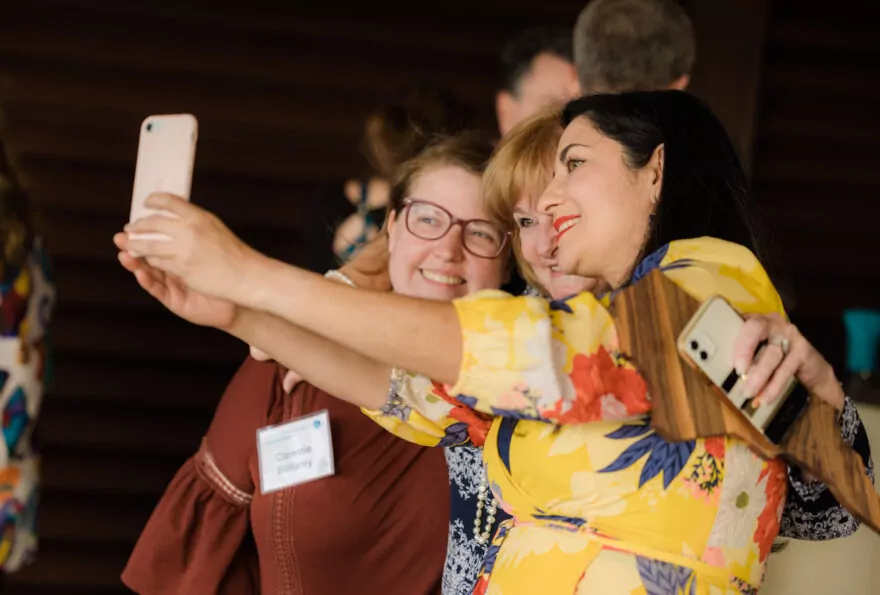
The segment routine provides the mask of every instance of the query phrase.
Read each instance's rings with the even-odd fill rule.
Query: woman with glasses
[[[313,381],[298,384],[290,395],[281,388],[287,370],[274,363],[247,360],[227,388],[199,452],[180,469],[147,524],[123,575],[123,582],[139,594],[300,593],[305,595],[439,593],[446,550],[449,512],[449,489],[443,452],[402,441],[375,424],[356,407],[332,396],[355,382],[355,390],[368,390],[380,381],[379,397],[385,399],[390,367],[378,378],[365,371],[361,357],[335,357],[336,348],[301,336],[298,370]],[[473,135],[465,134],[438,142],[401,166],[391,187],[388,225],[389,274],[395,293],[446,302],[477,290],[500,287],[509,266],[507,233],[486,220],[481,201],[481,174],[491,152],[491,144]],[[335,465],[334,475],[272,491],[257,441],[258,429],[288,423],[328,410]],[[222,301],[199,303],[197,323],[222,327],[244,322],[251,314]],[[369,277],[351,279],[335,270],[327,275],[339,283],[370,285]],[[162,300],[176,314],[193,313],[170,296]],[[467,439],[466,432],[453,431],[445,441],[454,445]],[[271,354],[273,345],[252,341]],[[123,254],[123,262],[133,268],[137,262]]]

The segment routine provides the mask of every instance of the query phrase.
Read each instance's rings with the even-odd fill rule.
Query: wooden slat
[[[89,449],[102,449],[119,453],[134,452],[142,455],[156,453],[185,456],[194,452],[198,448],[199,438],[206,432],[212,412],[188,412],[177,409],[158,410],[154,407],[146,409],[128,406],[125,400],[115,404],[105,403],[98,409],[92,403],[82,404],[59,402],[47,404],[41,413],[39,430],[41,446],[70,447]]]
[[[74,210],[59,210],[45,208],[42,212],[43,229],[52,242],[49,246],[50,253],[63,248],[65,257],[108,262],[115,262],[118,250],[112,242],[113,235],[121,230],[128,220],[128,216],[101,215]],[[296,249],[298,242],[297,235],[290,230],[265,229],[249,227],[239,227],[233,230],[236,234],[262,251],[289,260],[291,255]]]
[[[161,20],[147,14],[124,30],[114,31],[107,16],[89,17],[71,11],[53,27],[32,19],[9,20],[0,27],[0,52],[11,56],[62,59],[67,63],[121,65],[129,72],[175,73],[195,78],[195,82],[208,82],[207,77],[235,78],[253,84],[280,83],[301,89],[304,82],[313,89],[344,92],[372,104],[388,89],[399,87],[412,80],[412,67],[430,65],[433,80],[444,82],[452,80],[465,99],[484,100],[491,84],[482,73],[495,71],[500,39],[486,41],[486,34],[461,35],[464,44],[450,43],[448,33],[443,34],[443,47],[430,47],[431,39],[438,41],[436,28],[425,27],[421,30],[388,31],[380,37],[375,30],[366,34],[370,37],[354,53],[347,49],[357,42],[358,35],[337,39],[347,28],[336,29],[334,37],[321,36],[310,30],[308,21],[299,23],[297,31],[282,36],[249,32],[237,27],[206,34],[212,37],[225,34],[225,43],[209,49],[202,41],[206,30]],[[417,36],[420,40],[419,64],[414,63],[412,53],[399,51],[401,42]],[[359,28],[361,38],[369,28],[349,20],[347,29]],[[469,56],[465,63],[447,59],[457,54]],[[157,29],[162,31],[162,44],[155,43]],[[254,55],[261,56],[258,62],[249,58]]]
[[[833,274],[819,274],[814,271],[809,271],[804,274],[793,274],[793,289],[797,292],[796,313],[800,315],[820,315],[832,312],[841,312],[847,308],[871,308],[880,309],[880,277],[866,276],[860,279],[836,270]]]
[[[821,275],[840,274],[855,277],[871,277],[880,274],[880,263],[864,260],[843,258],[836,248],[843,246],[854,254],[867,253],[873,249],[871,238],[848,232],[844,225],[829,221],[821,232],[823,242],[804,243],[804,229],[795,225],[783,225],[778,222],[766,232],[770,242],[784,257],[782,264],[788,274],[808,275],[814,273]],[[832,245],[835,249],[828,248]]]
[[[97,359],[86,353],[55,348],[53,361],[54,379],[44,404],[47,408],[58,402],[88,403],[99,408],[106,403],[128,403],[144,408],[152,407],[161,410],[190,410],[211,411],[219,401],[225,387],[240,362],[230,363],[199,362],[191,360],[179,361],[150,357],[133,360],[117,354]],[[246,355],[243,349],[236,349],[242,362]]]
[[[342,10],[317,3],[300,3],[294,6],[278,4],[247,12],[216,4],[191,3],[185,6],[165,0],[151,2],[149,6],[88,0],[80,0],[72,7],[68,3],[34,0],[35,4],[51,6],[61,22],[88,31],[88,25],[98,23],[100,33],[106,38],[108,29],[119,19],[129,20],[131,29],[155,33],[157,22],[164,31],[185,26],[194,31],[209,30],[224,38],[241,33],[254,33],[254,41],[290,37],[340,44],[350,43],[360,48],[380,47],[396,50],[418,47],[421,51],[434,52],[455,58],[476,56],[496,61],[498,49],[511,33],[536,24],[570,24],[584,5],[583,0],[561,0],[537,3],[529,0],[486,0],[476,3],[465,0],[450,0],[432,7],[430,18],[426,18],[422,5],[386,1],[363,4],[346,4]],[[28,19],[32,15],[31,11],[10,12],[9,17]]]
[[[859,72],[850,72],[828,71],[819,76],[815,68],[807,65],[778,69],[771,63],[765,76],[765,84],[768,90],[775,92],[784,92],[794,94],[801,93],[825,100],[831,104],[837,96],[856,97],[871,101],[877,101],[880,96],[880,81],[866,76]]]
[[[51,540],[81,541],[86,543],[109,544],[118,545],[120,549],[130,551],[156,505],[152,497],[109,495],[86,495],[73,492],[49,491],[41,494],[39,517],[40,526],[45,528],[41,533],[41,538]]]
[[[146,312],[154,315],[163,311],[161,304],[140,288],[132,275],[125,271],[117,262],[108,260],[107,262],[72,260],[63,258],[53,263],[53,281],[59,294],[63,296],[65,306],[73,307],[98,307],[105,311],[117,311],[133,316]],[[87,279],[87,283],[82,282]]]
[[[800,183],[819,183],[827,185],[841,184],[874,189],[880,186],[880,182],[871,169],[872,156],[863,152],[853,152],[846,156],[844,149],[835,153],[817,154],[811,151],[815,146],[795,143],[775,144],[771,145],[767,143],[758,150],[758,164],[756,168],[756,175],[759,180],[765,180],[772,183],[780,183],[786,180],[796,180]]]
[[[174,361],[198,361],[218,363],[237,364],[243,358],[247,351],[245,346],[235,339],[216,330],[193,326],[167,313],[152,315],[145,314],[135,317],[119,312],[96,309],[81,309],[69,306],[62,302],[59,308],[52,329],[54,345],[60,350],[79,351],[98,357],[113,354],[130,358],[153,357]]]
[[[880,137],[877,133],[880,128],[880,116],[871,107],[869,102],[852,102],[848,105],[841,105],[835,110],[822,110],[820,101],[813,104],[802,101],[781,101],[773,105],[768,102],[764,104],[762,131],[765,139],[783,138],[789,140],[821,145],[830,148],[838,146],[875,152],[880,150]],[[815,117],[819,111],[823,112],[822,117]]]
[[[201,123],[196,164],[197,171],[214,173],[247,172],[251,175],[287,181],[304,180],[340,180],[359,163],[352,155],[352,148],[356,146],[355,136],[333,148],[304,146],[291,142],[286,144],[258,142],[238,145],[215,138],[211,135],[222,133],[224,126],[220,124]],[[23,159],[33,156],[50,156],[62,160],[71,160],[94,164],[130,167],[133,172],[137,149],[137,138],[141,118],[149,113],[148,106],[144,105],[144,110],[124,128],[103,128],[81,124],[67,124],[20,121],[9,125],[9,139]],[[179,103],[176,107],[154,110],[161,112],[193,112],[201,118],[199,110]]]
[[[758,196],[769,208],[784,208],[797,209],[804,205],[828,205],[830,200],[845,200],[846,204],[855,209],[871,209],[876,202],[876,193],[871,186],[861,186],[843,182],[810,182],[798,179],[786,178],[780,178],[775,180],[763,179],[759,181]]]
[[[874,31],[868,31],[860,32],[851,30],[837,30],[831,29],[825,24],[803,24],[780,22],[773,28],[771,42],[778,47],[803,49],[808,48],[820,49],[825,52],[832,52],[869,57],[873,56],[880,57],[880,52]],[[854,18],[850,22],[857,22]]]
[[[821,201],[802,201],[798,206],[790,203],[780,204],[776,201],[765,208],[765,212],[773,220],[775,232],[779,234],[797,234],[813,225],[827,216],[828,206],[828,198]],[[831,225],[826,231],[828,240],[851,238],[854,243],[849,245],[856,250],[861,246],[867,248],[867,245],[861,243],[860,238],[867,238],[867,234],[873,233],[876,228],[876,221],[862,218],[854,218],[847,221],[845,228],[841,229]]]
[[[693,21],[700,23],[695,29],[696,43],[700,56],[709,55],[711,60],[698,59],[695,63],[689,90],[706,100],[730,134],[747,171],[751,171],[755,138],[755,125],[760,93],[760,76],[763,70],[764,50],[769,9],[767,0],[718,0],[708,3],[697,0],[684,3]]]
[[[162,493],[185,458],[177,456],[165,456],[155,453],[142,457],[134,453],[119,453],[102,449],[88,450],[70,447],[57,448],[50,445],[42,450],[43,483],[46,490],[59,490],[84,494],[127,495],[149,495],[156,497]]]
[[[8,580],[15,590],[9,592],[17,594],[22,587],[35,588],[77,589],[91,593],[111,593],[120,588],[119,575],[130,553],[128,549],[114,545],[96,545],[88,546],[77,540],[43,540],[40,545],[40,562],[24,568]]]
[[[193,201],[209,208],[225,222],[233,227],[240,225],[289,231],[308,226],[318,210],[328,206],[349,207],[340,190],[332,194],[326,184],[281,182],[266,181],[252,176],[237,176],[225,173],[215,174],[196,171],[193,187]],[[134,166],[85,167],[75,162],[58,160],[28,159],[26,163],[27,185],[35,202],[43,208],[75,208],[91,213],[112,215],[126,219],[129,214]],[[326,204],[333,199],[339,202],[336,206]]]
[[[343,134],[359,129],[369,105],[341,94],[313,95],[304,96],[292,90],[283,90],[259,84],[231,85],[223,79],[196,80],[186,75],[157,74],[147,77],[127,69],[86,66],[76,67],[66,64],[8,60],[3,68],[12,83],[4,94],[7,101],[58,101],[59,90],[64,90],[63,104],[84,108],[95,108],[136,115],[139,119],[151,113],[193,112],[206,121],[219,121],[316,135]],[[200,139],[204,133],[211,134],[211,130],[200,130]],[[133,133],[136,138],[139,129],[135,128]]]

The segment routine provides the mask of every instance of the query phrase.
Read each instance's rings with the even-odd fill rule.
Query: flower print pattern
[[[560,401],[552,412],[547,412],[546,417],[560,423],[569,423],[579,420],[588,422],[603,420],[607,421],[622,420],[648,413],[650,409],[650,401],[647,397],[647,387],[643,378],[634,370],[616,365],[608,351],[600,347],[594,355],[578,354],[574,356],[570,377],[577,395],[566,411]]]
[[[614,296],[598,299],[586,293],[552,303],[532,297],[514,298],[500,292],[481,292],[454,302],[463,337],[463,356],[457,384],[447,390],[454,403],[439,399],[444,408],[432,404],[425,384],[408,383],[400,397],[414,408],[407,423],[373,413],[375,419],[402,437],[434,446],[445,437],[444,429],[465,420],[451,411],[462,406],[492,417],[483,454],[492,488],[504,509],[514,514],[493,562],[486,565],[474,593],[569,593],[588,576],[591,592],[616,591],[620,585],[633,585],[634,592],[658,593],[757,592],[762,582],[767,552],[776,534],[787,488],[784,463],[759,459],[740,442],[729,437],[670,444],[650,429],[650,401],[644,381],[618,351],[618,336],[606,304]],[[709,237],[672,243],[636,267],[634,279],[657,269],[698,300],[721,294],[743,313],[784,313],[780,298],[757,259],[745,248]]]
[[[622,470],[634,465],[648,454],[648,458],[643,467],[639,479],[639,487],[663,473],[663,488],[668,488],[672,481],[679,475],[695,448],[695,441],[675,443],[668,442],[657,434],[650,430],[649,422],[645,420],[642,424],[625,426],[618,430],[607,435],[611,439],[627,439],[646,434],[643,438],[630,445],[609,465],[599,470],[600,473],[608,473]]]
[[[637,555],[636,560],[638,570],[645,588],[646,595],[696,595],[696,582],[693,577],[694,571],[688,568],[681,567],[674,564],[643,557]]]
[[[723,438],[710,438],[703,441],[703,452],[694,456],[686,482],[692,489],[693,497],[707,501],[716,499],[720,493],[720,486],[722,482],[724,461],[725,443]]]
[[[743,550],[751,541],[756,529],[759,517],[767,502],[766,482],[768,478],[763,472],[765,464],[741,442],[733,442],[727,449],[725,455],[725,474],[718,506],[718,515],[707,543],[709,547],[718,547],[724,550]]]

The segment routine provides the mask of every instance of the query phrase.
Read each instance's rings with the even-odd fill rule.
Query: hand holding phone
[[[738,374],[734,366],[734,351],[736,340],[744,324],[743,318],[725,299],[716,296],[704,302],[680,335],[678,341],[678,351],[686,361],[705,375],[715,388],[759,430],[775,444],[779,444],[806,407],[809,398],[805,389],[793,379],[780,398],[771,403],[755,404],[755,395],[748,395],[745,390],[745,377]],[[756,354],[756,359],[760,357],[763,345]]]
[[[190,197],[198,132],[198,122],[192,114],[151,115],[142,122],[141,127],[130,215],[130,223],[155,213],[173,217],[170,213],[163,213],[146,207],[144,203],[149,195],[156,192],[168,192],[189,201]],[[137,234],[133,239],[168,240],[164,234]]]

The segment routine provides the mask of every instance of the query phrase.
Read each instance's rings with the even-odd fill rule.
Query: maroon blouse
[[[426,594],[439,593],[447,542],[449,503],[448,475],[442,449],[423,448],[398,439],[371,421],[356,407],[338,400],[303,381],[287,396],[280,386],[285,370],[277,364],[247,359],[227,388],[199,452],[185,463],[169,486],[147,524],[121,577],[125,585],[142,595],[274,594],[327,595],[350,593],[361,595]],[[265,495],[260,494],[255,430],[325,409],[330,413],[336,475]]]

